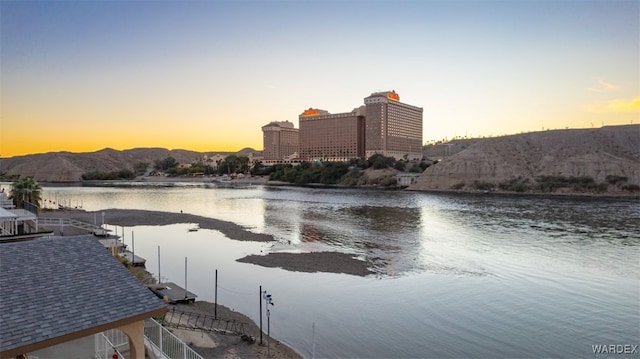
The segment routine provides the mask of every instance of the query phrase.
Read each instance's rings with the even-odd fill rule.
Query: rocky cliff
[[[610,126],[594,129],[576,129],[545,131],[477,140],[466,148],[450,156],[444,157],[442,161],[428,168],[410,188],[414,190],[426,190],[477,189],[479,183],[492,184],[499,188],[499,184],[515,180],[533,186],[539,183],[541,176],[569,177],[591,177],[595,183],[604,184],[610,183],[611,175],[627,179],[623,183],[634,185],[640,185],[640,125],[625,125],[621,126]]]

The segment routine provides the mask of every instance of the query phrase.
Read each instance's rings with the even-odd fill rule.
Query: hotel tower
[[[333,114],[323,110],[310,108],[299,115],[300,157],[310,161],[347,161],[352,158],[364,157],[365,108],[362,106],[350,112]]]
[[[266,162],[277,162],[293,155],[298,151],[299,138],[298,131],[290,121],[274,121],[262,127],[263,135],[263,159]]]
[[[364,99],[366,110],[366,141],[365,150],[367,158],[377,153],[398,159],[405,158],[411,160],[422,158],[422,151],[423,109],[418,107],[402,103],[398,94],[394,91],[373,93]]]
[[[423,109],[400,102],[400,96],[394,91],[374,92],[364,99],[364,104],[350,112],[332,114],[327,111],[314,108],[309,108],[299,115],[299,130],[294,128],[290,122],[273,122],[263,126],[263,157],[266,162],[276,162],[284,160],[293,153],[299,151],[297,160],[314,161],[347,161],[353,158],[369,157],[375,154],[381,154],[386,157],[393,157],[397,160],[403,159],[418,160],[422,158]]]

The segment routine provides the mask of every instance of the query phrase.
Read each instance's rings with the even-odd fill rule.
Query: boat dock
[[[38,224],[47,227],[60,227],[62,232],[65,226],[68,227],[73,227],[85,230],[95,235],[104,237],[109,235],[110,230],[106,229],[101,226],[96,225],[83,222],[74,219],[64,218],[58,218],[38,217]]]
[[[127,250],[125,250],[121,252],[120,251],[119,255],[124,258],[130,263],[134,266],[145,266],[146,260],[146,259],[139,256],[135,255],[131,252]]]
[[[105,248],[110,249],[114,248],[114,246],[118,254],[122,252],[126,249],[126,245],[120,240],[119,239],[114,237],[109,237],[111,238],[98,239],[98,240]]]
[[[166,301],[171,304],[180,303],[191,303],[195,302],[197,295],[182,288],[176,284],[172,282],[165,283],[153,284],[145,285],[160,298]]]
[[[98,239],[98,240],[105,248],[113,252],[115,248],[115,253],[121,257],[125,258],[131,265],[136,266],[144,266],[146,262],[145,258],[135,255],[130,251],[126,249],[127,245],[122,242],[119,238],[113,237],[108,237],[110,238]]]

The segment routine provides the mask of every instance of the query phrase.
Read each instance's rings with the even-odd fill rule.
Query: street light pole
[[[271,358],[270,357],[270,314],[269,305],[275,305],[272,301],[272,296],[265,291],[263,291],[263,298],[265,301],[266,310],[267,318],[267,359]]]
[[[263,337],[262,322],[263,318],[262,313],[262,299],[261,297],[263,293],[262,290],[262,286],[260,286],[259,289],[259,305],[260,329],[260,345],[264,344],[263,343]]]

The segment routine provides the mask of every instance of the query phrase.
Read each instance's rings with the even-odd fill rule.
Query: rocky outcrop
[[[626,178],[626,183],[640,185],[640,125],[626,125],[624,126],[611,126],[595,129],[580,129],[545,131],[478,140],[461,151],[428,168],[409,189],[416,190],[436,190],[471,189],[474,181],[495,184],[517,179],[534,185],[540,176],[591,177],[597,183],[607,183],[607,176],[618,176]]]

